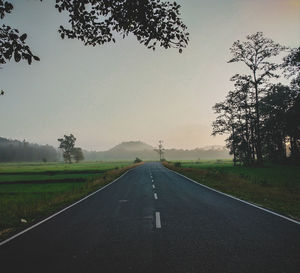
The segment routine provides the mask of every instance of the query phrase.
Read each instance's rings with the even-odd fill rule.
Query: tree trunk
[[[256,145],[257,163],[260,167],[261,166],[263,165],[262,148],[260,130],[260,120],[259,105],[258,86],[258,82],[257,82],[255,70],[253,72],[254,79],[255,95],[255,104],[256,120],[255,124],[256,132]]]

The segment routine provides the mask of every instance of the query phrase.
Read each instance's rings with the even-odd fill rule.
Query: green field
[[[4,239],[9,235],[35,222],[74,201],[79,199],[91,192],[115,179],[123,173],[129,168],[134,165],[130,162],[87,162],[78,164],[50,163],[10,163],[0,164],[0,239]]]
[[[264,186],[272,186],[287,187],[292,189],[300,187],[300,172],[299,167],[295,166],[291,166],[268,164],[261,168],[255,167],[248,167],[238,166],[234,167],[232,160],[221,160],[215,161],[208,161],[196,162],[190,161],[182,162],[180,166],[185,167],[204,169],[209,170],[214,173],[225,174],[231,174],[248,180],[255,184],[260,184]]]
[[[61,172],[79,172],[98,171],[109,170],[118,167],[122,167],[127,166],[131,163],[127,162],[88,162],[72,164],[59,163],[55,162],[53,163],[0,163],[0,174],[7,173],[24,173],[28,172],[33,173],[42,173],[44,172],[49,173],[54,172],[52,173]]]
[[[232,161],[228,160],[216,160],[212,161],[183,161],[179,163],[173,162],[165,163],[166,166],[187,176],[203,184],[221,191],[270,209],[296,219],[300,219],[300,168],[296,166],[292,166],[267,164],[263,167],[248,167],[238,166],[234,167]]]

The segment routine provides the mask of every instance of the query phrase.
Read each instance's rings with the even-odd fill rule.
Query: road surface
[[[0,246],[0,272],[5,273],[27,272],[34,273],[44,272],[59,273],[79,272],[94,273],[125,273],[129,272],[144,273],[150,272],[171,273],[190,273],[194,272],[221,273],[231,272],[238,273],[300,272],[300,225],[215,192],[194,183],[156,163],[147,163],[130,171],[114,183],[74,206],[14,239]]]

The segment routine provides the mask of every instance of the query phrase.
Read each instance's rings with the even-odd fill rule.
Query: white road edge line
[[[152,183],[152,188],[155,189],[155,185],[153,184]]]
[[[155,214],[156,220],[156,228],[161,228],[161,225],[160,212],[156,212]]]
[[[154,193],[154,197],[157,201],[158,198],[157,193]]]
[[[25,233],[34,228],[40,225],[54,217],[58,215],[72,207],[85,200],[90,197],[109,186],[116,182],[124,176],[133,169],[131,169],[127,171],[119,177],[113,181],[99,189],[83,198],[78,201],[59,211],[50,216],[43,220],[18,233],[7,239],[1,242],[0,241],[0,246],[1,246],[9,242]]]
[[[256,205],[252,203],[246,201],[233,196],[222,192],[209,187],[193,180],[177,172],[172,170],[165,167],[168,170],[175,173],[176,174],[183,177],[192,182],[198,185],[206,188],[210,190],[226,196],[230,198],[234,199],[241,202],[253,207],[257,208],[264,211],[277,216],[294,223],[300,225],[300,222],[298,221],[285,216],[272,211]]]

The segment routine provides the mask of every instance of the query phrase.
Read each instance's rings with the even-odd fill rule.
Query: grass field
[[[267,164],[263,167],[246,167],[238,166],[234,167],[232,161],[228,160],[219,160],[215,161],[184,161],[179,164],[175,162],[164,163],[166,166],[191,178],[201,183],[213,188],[251,202],[296,219],[300,220],[300,169],[296,166],[287,166]]]
[[[0,164],[0,240],[5,238],[11,234],[33,223],[67,205],[83,197],[91,192],[115,179],[134,165],[130,162],[88,162],[77,164],[49,163],[44,164],[36,163],[29,163]]]
[[[81,172],[96,171],[100,171],[109,170],[118,167],[118,168],[127,166],[131,163],[127,162],[87,162],[72,164],[68,164],[53,162],[55,163],[0,163],[0,174],[21,173],[46,173],[69,172]]]

